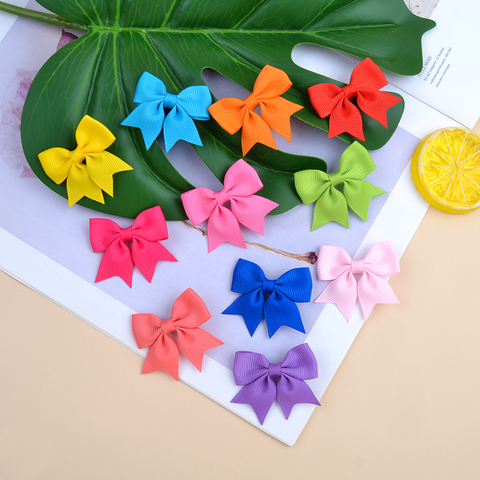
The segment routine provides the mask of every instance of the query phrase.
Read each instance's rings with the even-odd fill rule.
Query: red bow
[[[147,373],[163,369],[178,381],[178,372],[179,350],[183,353],[188,360],[201,372],[204,351],[224,344],[209,333],[197,327],[207,321],[211,316],[205,304],[196,292],[189,287],[175,301],[172,308],[172,316],[164,321],[152,314],[132,314],[132,329],[134,337],[139,348],[151,347],[148,352],[144,365],[142,373]],[[168,335],[174,332],[178,335],[176,342]]]
[[[341,88],[331,83],[319,84],[308,88],[311,103],[321,118],[325,118],[330,115],[328,139],[345,132],[363,141],[365,140],[363,132],[362,118],[359,109],[382,124],[387,129],[387,110],[402,100],[389,93],[378,90],[388,84],[381,70],[370,58],[367,58],[353,69],[349,84]],[[356,97],[358,109],[350,100]]]
[[[157,262],[161,260],[170,261],[177,261],[173,255],[162,245],[158,241],[168,239],[168,232],[166,222],[161,208],[157,206],[146,210],[139,214],[131,227],[122,228],[112,220],[104,219],[90,219],[90,240],[94,252],[105,252],[102,258],[96,280],[98,282],[114,276],[120,276],[131,288],[132,284],[133,269],[134,263],[150,283],[151,282]],[[131,249],[124,243],[132,241]]]

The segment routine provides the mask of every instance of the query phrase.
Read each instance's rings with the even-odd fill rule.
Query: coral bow
[[[185,88],[177,95],[168,93],[164,83],[159,79],[148,72],[144,72],[138,81],[133,102],[138,105],[128,117],[122,121],[121,125],[140,128],[144,139],[145,145],[148,150],[159,135],[163,127],[164,132],[165,148],[167,153],[179,139],[196,145],[203,146],[196,127],[193,120],[207,121],[210,117],[208,109],[212,102],[210,91],[207,86],[193,86]],[[164,109],[171,109],[165,117]]]
[[[178,381],[179,350],[200,372],[202,368],[203,355],[207,350],[224,344],[209,333],[197,327],[207,321],[211,316],[205,304],[196,292],[189,287],[175,301],[172,308],[172,315],[168,320],[163,320],[152,314],[132,314],[132,329],[134,337],[139,348],[150,347],[144,365],[142,373],[147,373],[159,370],[163,370],[170,374],[174,379]],[[176,343],[169,335],[176,332]]]
[[[402,100],[387,92],[378,90],[388,84],[381,70],[369,57],[357,65],[352,72],[349,84],[341,88],[336,85],[329,83],[319,84],[308,88],[311,103],[322,119],[330,115],[328,139],[345,132],[364,141],[362,118],[359,109],[382,124],[387,129],[387,110]],[[349,100],[356,98],[358,108]]]
[[[131,288],[132,284],[133,269],[134,263],[148,281],[151,282],[157,262],[161,260],[168,261],[177,261],[169,251],[158,242],[168,238],[167,225],[161,208],[157,206],[139,213],[132,226],[126,228],[122,228],[112,220],[96,218],[90,220],[90,240],[94,252],[105,252],[102,258],[96,280],[98,282],[114,276],[120,276]],[[131,251],[125,242],[132,242]]]
[[[262,424],[276,397],[287,419],[288,419],[294,405],[300,403],[309,403],[315,405],[320,405],[317,399],[308,385],[303,381],[319,377],[316,359],[309,345],[305,343],[292,348],[286,355],[280,364],[272,364],[262,354],[245,351],[236,352],[233,368],[233,373],[236,385],[245,385],[231,402],[239,404],[248,404],[252,406],[261,424]]]
[[[241,294],[222,314],[242,315],[251,337],[260,323],[265,317],[269,336],[271,338],[282,325],[288,326],[305,334],[304,328],[298,308],[295,302],[309,302],[312,289],[312,282],[309,267],[296,268],[288,271],[275,280],[271,280],[265,277],[263,270],[256,264],[240,258],[234,270],[231,290]]]
[[[333,246],[321,246],[317,264],[318,272],[318,279],[323,280],[332,280],[314,302],[319,303],[335,303],[348,322],[352,314],[357,296],[365,319],[369,316],[374,306],[378,303],[399,303],[398,299],[386,280],[382,276],[396,275],[400,272],[398,255],[391,241],[386,241],[375,245],[370,249],[364,259],[354,260],[341,248]],[[361,274],[358,284],[354,274]]]
[[[209,107],[209,111],[222,128],[232,135],[242,128],[242,150],[244,156],[258,142],[277,150],[270,128],[289,141],[291,140],[290,116],[304,107],[279,97],[291,87],[292,83],[285,72],[266,64],[256,79],[252,93],[243,101],[236,98],[223,98]],[[261,109],[261,117],[254,111],[259,105]]]
[[[38,154],[39,159],[45,172],[57,185],[67,179],[66,185],[70,207],[85,196],[93,200],[105,204],[102,190],[113,197],[113,174],[123,171],[133,170],[133,168],[116,156],[104,150],[115,141],[115,137],[106,126],[86,114],[80,122],[75,133],[77,145],[76,149],[72,151],[57,147],[48,149]]]
[[[279,205],[269,199],[253,194],[261,189],[263,185],[255,169],[247,164],[244,160],[240,159],[231,166],[225,174],[224,187],[220,192],[214,192],[206,188],[199,188],[183,193],[181,197],[187,215],[193,224],[197,225],[208,219],[208,247],[209,253],[223,243],[228,242],[246,248],[242,236],[239,223],[252,230],[262,235],[264,234],[264,220],[266,215]],[[226,202],[230,202],[230,209],[224,206]]]
[[[355,142],[345,150],[341,157],[338,171],[328,174],[319,170],[306,170],[295,173],[294,178],[296,190],[304,204],[316,202],[311,230],[313,230],[331,221],[335,221],[348,228],[349,224],[348,217],[348,206],[365,221],[367,221],[370,198],[386,192],[362,179],[375,170],[376,166],[367,150],[357,142]],[[341,192],[335,186],[344,186]]]

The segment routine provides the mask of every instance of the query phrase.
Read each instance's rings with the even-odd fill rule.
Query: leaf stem
[[[52,14],[24,8],[13,5],[0,1],[0,11],[2,11],[23,17],[64,28],[69,28],[79,30],[87,30],[86,26],[65,19],[65,18]]]

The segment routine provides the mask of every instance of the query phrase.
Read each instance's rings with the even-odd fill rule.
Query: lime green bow
[[[371,198],[386,192],[362,179],[375,170],[376,166],[367,150],[359,142],[354,142],[344,152],[341,157],[338,171],[330,174],[317,170],[306,170],[295,173],[294,177],[296,190],[304,204],[310,204],[316,202],[311,231],[331,221],[335,221],[348,228],[348,206],[359,216],[367,222],[369,203]],[[343,186],[343,191],[338,190],[335,186]]]

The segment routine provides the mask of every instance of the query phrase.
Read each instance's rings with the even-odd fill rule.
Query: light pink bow
[[[98,218],[90,219],[90,240],[94,252],[105,252],[102,258],[96,280],[98,282],[114,276],[120,276],[131,288],[132,284],[133,269],[134,263],[150,283],[151,282],[157,262],[161,260],[170,261],[177,261],[173,255],[158,241],[168,239],[168,232],[166,222],[161,208],[157,206],[146,210],[139,214],[131,227],[122,228],[112,220]],[[131,242],[131,251],[126,242]]]
[[[264,220],[266,215],[279,205],[269,199],[253,194],[261,189],[263,185],[256,171],[241,158],[232,165],[226,173],[224,180],[224,188],[218,192],[214,192],[206,188],[199,188],[183,193],[181,197],[187,216],[193,224],[197,225],[208,219],[208,247],[209,253],[223,243],[228,242],[246,248],[242,236],[239,223],[263,236],[264,232]],[[223,205],[230,201],[230,209]]]
[[[353,261],[346,251],[339,247],[331,246],[321,246],[317,264],[318,279],[323,280],[332,280],[314,302],[318,303],[335,303],[348,321],[353,311],[357,296],[365,319],[369,316],[374,306],[378,303],[399,303],[398,299],[386,280],[382,276],[396,275],[400,272],[398,255],[391,241],[385,241],[373,246],[368,252],[364,259]],[[354,274],[361,274],[358,284]]]

